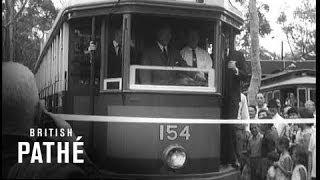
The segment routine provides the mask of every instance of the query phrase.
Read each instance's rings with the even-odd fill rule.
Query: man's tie
[[[165,47],[163,47],[163,54],[166,60],[168,61],[168,55]]]
[[[192,49],[192,58],[193,62],[192,60],[192,65],[193,67],[197,67],[197,59],[195,49]]]

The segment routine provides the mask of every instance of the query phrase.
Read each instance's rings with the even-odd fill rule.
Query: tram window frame
[[[308,88],[308,100],[310,100],[314,102],[316,102],[316,88]],[[311,97],[311,91],[314,91],[314,98]]]
[[[304,107],[304,105],[307,100],[308,96],[307,92],[307,88],[297,88],[297,106],[298,108],[303,107]],[[300,91],[304,91],[304,101],[305,102],[301,103],[300,98]]]
[[[95,89],[99,89],[100,68],[101,60],[101,25],[102,19],[99,15],[95,17],[95,31],[96,32],[92,33],[92,22],[93,16],[89,16],[83,17],[73,19],[69,21],[70,26],[69,35],[69,53],[68,51],[69,57],[69,72],[68,85],[73,92],[80,95],[89,93],[90,85],[90,76],[91,72],[90,65],[91,67],[90,60],[90,51],[88,50],[90,43],[93,39],[92,38],[92,34],[96,35],[94,36],[94,44],[96,45],[96,49],[93,55],[95,62],[95,70],[94,83]],[[76,69],[74,65],[72,65],[76,63],[80,64],[79,68],[84,68],[88,71],[86,73],[82,72],[85,70],[78,69],[78,73],[75,71]],[[81,60],[78,60],[75,52],[78,47],[78,56],[82,58]],[[79,44],[76,44],[75,38],[79,38]],[[80,38],[87,38],[85,42]],[[78,33],[78,35],[75,34]]]
[[[104,16],[103,15],[101,26],[101,46],[103,50],[101,51],[101,55],[100,78],[100,91],[101,93],[108,92],[121,92],[123,89],[123,82],[125,78],[124,67],[126,60],[124,60],[125,48],[125,43],[124,25],[123,27],[124,21],[124,14],[108,14]],[[120,77],[109,77],[110,73],[109,75],[108,69],[110,65],[109,52],[110,49],[113,44],[113,38],[115,34],[115,30],[117,30],[119,29],[121,30],[122,42],[121,46],[122,54],[121,61],[120,66],[121,64],[121,70]],[[108,85],[111,86],[116,85],[114,86],[118,88],[107,89]]]
[[[205,30],[208,31],[209,35],[211,34],[211,38],[210,42],[208,39],[209,37],[208,36],[204,43],[203,41],[205,47],[204,49],[208,51],[209,47],[211,43],[212,53],[210,56],[212,60],[212,64],[214,72],[214,87],[212,90],[208,91],[200,91],[195,88],[189,87],[191,88],[186,91],[198,92],[215,93],[220,93],[220,89],[219,87],[223,85],[221,84],[217,84],[218,78],[222,79],[222,77],[218,75],[222,73],[221,72],[217,72],[222,68],[215,68],[213,67],[217,67],[217,60],[215,54],[216,49],[217,50],[221,51],[221,46],[220,48],[216,48],[217,45],[222,43],[215,43],[217,42],[216,37],[216,31],[217,21],[207,20],[201,19],[201,21],[206,22],[208,27],[212,27]],[[140,37],[135,33],[137,32],[136,25],[138,21],[134,20],[142,16],[147,17],[147,14],[140,15],[132,14],[131,13],[132,17],[131,26],[132,26],[130,34],[130,36],[132,35],[135,44],[135,48],[139,43],[145,44],[147,42],[138,42],[141,41],[146,41],[144,40],[137,40],[137,37]],[[190,21],[194,23],[197,22],[195,18],[191,18],[192,20],[191,21],[189,16],[188,18],[184,17],[162,16],[156,16],[152,15],[149,18],[170,19],[168,20],[179,22],[181,23],[185,21]],[[186,88],[176,88],[178,89],[170,88],[166,88],[169,86],[163,85],[163,89],[157,89],[157,91],[174,91],[185,92]],[[132,81],[127,84],[128,85],[127,89],[133,91],[149,91],[152,89],[144,88],[132,88]],[[130,60],[126,59],[125,61],[125,65],[129,64],[129,68],[132,69],[132,66],[136,66],[137,62],[129,57]],[[179,32],[177,27],[172,26],[173,35],[175,31]],[[132,74],[130,71],[129,75],[130,73],[129,82],[131,78],[132,80]],[[165,24],[173,25],[172,21],[171,24],[166,22]],[[177,41],[172,43],[173,44],[175,43],[180,44]],[[222,61],[220,56],[218,60]],[[145,48],[140,48],[145,50],[147,48],[143,47]],[[151,39],[155,41],[155,38]],[[181,46],[182,49],[185,46]],[[210,31],[208,30],[211,29]],[[138,52],[139,54],[139,49]],[[126,85],[125,83],[124,86]]]
[[[268,91],[267,93],[266,100],[268,103],[273,97],[273,92],[272,91]]]

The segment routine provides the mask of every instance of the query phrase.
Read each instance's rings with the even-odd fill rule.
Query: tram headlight
[[[187,155],[184,148],[182,146],[175,144],[176,145],[171,145],[165,149],[163,154],[163,158],[165,162],[170,168],[174,169],[178,169],[182,168],[185,164],[187,159]]]

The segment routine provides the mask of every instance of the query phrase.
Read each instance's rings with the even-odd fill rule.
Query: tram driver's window
[[[130,82],[131,85],[146,85],[175,86],[181,86],[204,87],[214,89],[214,83],[209,81],[214,81],[213,48],[214,44],[213,40],[214,34],[214,23],[210,22],[188,19],[184,19],[169,17],[160,17],[137,15],[133,17],[132,26],[132,39],[134,39],[134,49],[138,56],[132,56],[131,63],[130,75],[134,77],[134,82]]]

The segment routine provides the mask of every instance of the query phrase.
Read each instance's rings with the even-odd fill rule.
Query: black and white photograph
[[[119,179],[123,180],[140,179],[171,180],[316,180],[316,74],[316,0],[2,0],[2,179]]]

